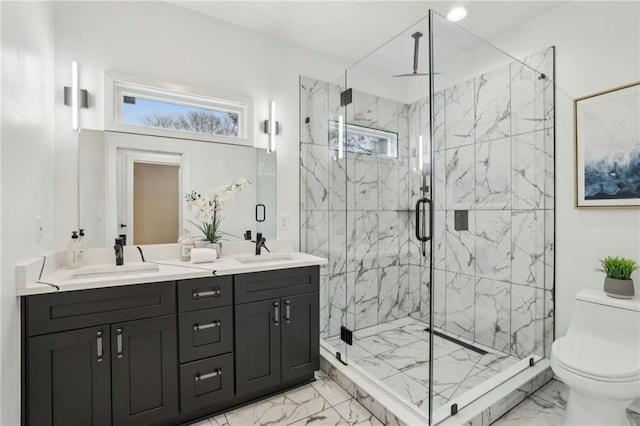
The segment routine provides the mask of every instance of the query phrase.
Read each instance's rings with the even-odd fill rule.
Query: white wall
[[[277,196],[278,214],[290,216],[289,230],[278,229],[278,237],[299,240],[299,193],[297,185],[291,186],[292,180],[297,182],[299,157],[298,152],[298,75],[302,74],[328,80],[338,75],[346,64],[337,59],[270,39],[258,34],[167,3],[143,2],[71,2],[56,2],[54,6],[56,47],[56,87],[69,85],[71,60],[79,62],[80,87],[89,90],[91,108],[80,112],[81,127],[103,128],[103,71],[112,71],[206,90],[215,93],[216,88],[255,99],[254,125],[256,146],[266,147],[267,138],[258,125],[267,117],[270,100],[276,100],[281,130],[277,143]],[[56,102],[56,244],[61,247],[72,230],[77,227],[77,196],[75,190],[77,183],[77,135],[70,130],[70,109]]]
[[[570,2],[493,41],[495,45],[518,58],[551,45],[556,45],[556,288],[556,337],[566,334],[576,293],[583,287],[602,288],[604,275],[597,271],[598,259],[610,255],[630,257],[640,261],[640,209],[574,209],[574,180],[573,99],[585,95],[640,80],[640,2],[608,2]],[[640,275],[635,272],[636,294],[640,293]]]
[[[19,424],[20,388],[19,338],[20,324],[14,278],[16,262],[48,252],[52,247],[54,188],[53,180],[54,152],[53,121],[54,89],[53,84],[53,9],[51,4],[38,2],[12,3],[2,2],[1,6],[2,78],[1,181],[1,203],[3,207],[1,220],[2,240],[2,268],[0,292],[0,363],[1,407],[0,424],[10,426]],[[35,216],[44,216],[45,235],[41,242],[36,242]]]

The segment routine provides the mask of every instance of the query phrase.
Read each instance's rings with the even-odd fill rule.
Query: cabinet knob
[[[102,331],[98,331],[100,332],[97,332],[96,341],[97,362],[102,362],[103,358],[103,335]]]
[[[195,376],[195,382],[199,381],[204,380],[222,375],[222,369],[220,368],[221,369],[217,369],[210,373],[201,375],[202,374],[198,373]]]
[[[200,298],[214,297],[218,297],[221,295],[221,291],[219,287],[217,287],[211,290],[207,290],[203,291],[197,290],[193,292],[193,299],[196,300]]]
[[[220,320],[216,320],[212,322],[207,324],[202,324],[202,325],[195,323],[192,330],[197,331],[221,326],[221,322]]]
[[[122,359],[123,355],[123,348],[122,329],[118,327],[117,332],[117,357]]]
[[[290,323],[291,317],[290,302],[291,301],[287,300],[283,303],[285,303],[285,321],[287,324]]]
[[[273,304],[274,308],[274,318],[273,320],[275,325],[278,326],[279,324],[280,311],[278,302],[274,302]]]

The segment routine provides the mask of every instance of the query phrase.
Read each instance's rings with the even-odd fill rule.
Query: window
[[[398,158],[398,134],[396,133],[350,124],[346,124],[345,151],[351,152],[357,154],[362,154],[383,157]],[[338,121],[329,121],[329,149],[334,150],[338,150]]]
[[[122,102],[122,122],[126,124],[177,130],[233,137],[239,137],[238,128],[239,113],[210,108],[200,107],[177,103],[151,99],[139,96],[123,95]]]
[[[154,135],[244,144],[248,142],[247,137],[249,133],[247,127],[251,122],[250,99],[228,100],[192,94],[194,90],[178,88],[174,85],[161,84],[157,88],[132,79],[120,80],[111,75],[105,74],[113,91],[113,108],[105,107],[107,129]]]

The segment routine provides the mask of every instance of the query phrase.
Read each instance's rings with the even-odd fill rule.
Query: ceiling
[[[453,5],[463,4],[470,8],[470,15],[459,25],[485,39],[489,40],[561,5],[567,1],[535,1],[513,0],[509,1],[465,1],[461,2],[445,1],[173,1],[176,5],[261,33],[273,38],[344,59],[353,63],[424,17],[430,8],[444,16]]]

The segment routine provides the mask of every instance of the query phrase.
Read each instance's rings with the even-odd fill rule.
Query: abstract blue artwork
[[[579,98],[574,101],[574,126],[576,150],[576,207],[627,207],[640,206],[640,82],[630,84]]]

